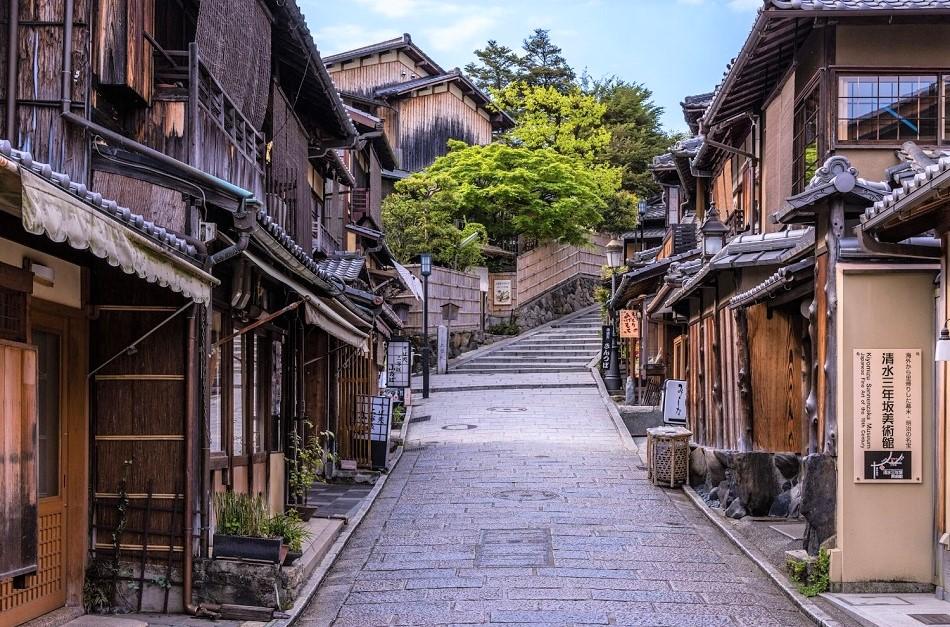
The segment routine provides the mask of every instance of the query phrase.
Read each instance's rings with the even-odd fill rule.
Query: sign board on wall
[[[922,479],[922,378],[921,349],[855,349],[853,366],[854,438],[854,467],[856,483],[920,483]]]
[[[610,368],[611,362],[611,351],[613,339],[613,328],[609,325],[602,325],[602,331],[601,362],[601,368],[603,372],[607,372]]]
[[[410,386],[411,376],[411,367],[412,347],[409,339],[399,339],[393,338],[388,342],[387,355],[386,386],[393,388],[406,388]]]
[[[634,339],[639,338],[639,319],[635,310],[621,310],[619,318],[620,337]]]
[[[495,280],[493,288],[493,301],[495,305],[511,305],[513,301],[512,288],[512,281],[508,279],[506,280]]]
[[[687,383],[683,380],[668,379],[664,382],[663,391],[663,418],[665,423],[670,424],[683,425],[687,424]]]

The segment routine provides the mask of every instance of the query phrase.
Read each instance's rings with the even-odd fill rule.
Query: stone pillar
[[[438,327],[437,364],[437,370],[438,374],[446,374],[449,350],[449,340],[448,327],[445,325],[439,325]]]

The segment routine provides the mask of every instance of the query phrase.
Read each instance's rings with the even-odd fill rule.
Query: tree
[[[387,243],[397,259],[404,263],[410,263],[421,254],[427,252],[432,253],[434,261],[438,265],[462,270],[482,263],[480,244],[487,242],[487,233],[482,225],[470,222],[459,228],[455,219],[453,206],[449,203],[452,197],[452,185],[443,180],[437,181],[420,177],[411,177],[398,183],[398,193],[391,194],[383,201],[382,214]],[[459,246],[465,237],[477,231],[482,234],[478,241],[472,242],[464,247]]]
[[[465,72],[485,92],[504,89],[507,85],[517,79],[521,59],[511,48],[498,44],[496,40],[489,40],[484,48],[473,51],[479,61],[470,63],[465,66]]]
[[[642,198],[655,194],[659,190],[648,168],[654,156],[667,151],[669,146],[677,140],[677,136],[666,133],[662,128],[660,120],[663,109],[652,101],[652,92],[640,83],[628,83],[615,79],[609,79],[602,81],[594,81],[588,92],[605,106],[603,122],[610,135],[608,145],[600,154],[600,159],[604,162],[624,169],[622,188]]]
[[[482,146],[469,146],[460,141],[450,140],[450,151],[425,170],[400,181],[386,201],[384,221],[387,230],[392,226],[403,231],[394,239],[399,250],[418,250],[430,244],[418,239],[437,233],[429,226],[429,235],[425,235],[418,206],[428,206],[429,221],[437,211],[450,215],[439,219],[442,225],[453,222],[482,224],[490,237],[496,240],[520,236],[543,242],[560,242],[579,245],[587,243],[589,234],[601,224],[609,202],[619,189],[621,172],[613,168],[595,167],[575,156],[563,155],[550,148],[535,149],[498,143]],[[415,205],[416,209],[407,209],[405,205]],[[411,226],[404,223],[410,220],[416,221]]]
[[[561,48],[555,45],[551,39],[548,30],[539,28],[534,30],[531,36],[524,40],[522,46],[524,53],[520,61],[521,73],[518,79],[534,86],[552,87],[564,93],[574,87],[575,72],[567,63],[561,52]]]
[[[607,149],[611,139],[610,130],[603,124],[607,107],[593,96],[582,92],[576,86],[566,92],[562,92],[553,87],[533,86],[523,82],[515,82],[503,89],[494,92],[496,106],[516,114],[519,124],[506,135],[507,142],[531,148],[550,148],[564,155],[577,156],[589,161]]]

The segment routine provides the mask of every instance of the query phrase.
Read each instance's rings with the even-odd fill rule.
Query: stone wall
[[[594,292],[597,286],[602,282],[598,279],[588,276],[577,276],[538,297],[526,303],[519,305],[516,314],[516,321],[522,332],[534,328],[580,310],[595,303]]]
[[[473,331],[456,331],[452,330],[450,334],[449,359],[453,359],[465,353],[476,349],[495,340],[496,338],[479,330]],[[430,351],[430,364],[433,369],[437,366],[438,354],[438,330],[437,326],[430,329],[429,337]],[[417,335],[410,338],[414,351],[420,356],[414,359],[413,368],[416,373],[421,372],[421,356],[423,341],[422,335]]]
[[[710,506],[723,509],[725,516],[736,519],[749,515],[796,518],[803,517],[807,524],[803,546],[810,554],[817,554],[819,547],[833,538],[835,531],[835,459],[822,455],[811,455],[804,458],[792,453],[742,452],[696,447],[690,453],[690,483]]]

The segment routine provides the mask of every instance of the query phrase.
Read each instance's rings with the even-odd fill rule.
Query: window
[[[210,451],[215,452],[223,452],[223,430],[224,424],[222,417],[224,412],[222,392],[224,379],[222,368],[223,361],[222,356],[225,352],[226,346],[213,347],[222,338],[223,317],[221,312],[215,311],[212,315],[211,335],[212,349],[210,362],[211,398],[210,404],[209,427]]]
[[[283,381],[283,337],[277,335],[272,342],[271,373],[271,448],[275,451],[283,450],[281,422],[283,391],[282,385]]]
[[[793,172],[794,192],[798,193],[805,189],[820,165],[820,158],[818,138],[819,110],[819,91],[816,87],[796,105],[794,113],[793,164]]]
[[[250,427],[253,453],[262,452],[264,448],[263,444],[263,428],[262,413],[260,405],[261,395],[261,387],[265,379],[260,374],[262,348],[265,344],[265,337],[256,334],[248,338],[247,348],[252,349],[248,357],[247,384],[250,388],[250,397],[248,403],[248,407],[250,414]]]
[[[245,390],[243,383],[245,374],[243,344],[244,346],[244,336],[238,334],[232,341],[232,384],[231,388],[232,394],[232,440],[233,444],[232,455],[238,456],[245,454],[244,433],[245,402],[243,397]]]
[[[40,499],[59,495],[60,457],[60,339],[56,334],[40,331],[33,331],[33,342],[37,348],[37,412],[38,434],[38,490]]]
[[[939,102],[941,81],[937,75],[902,75],[847,75],[838,77],[838,113],[837,138],[839,142],[883,143],[896,144],[911,141],[934,144],[938,142]],[[947,76],[941,84],[948,85]]]
[[[668,188],[668,208],[667,225],[678,224],[679,222],[680,200],[680,192],[679,187],[674,186]]]

